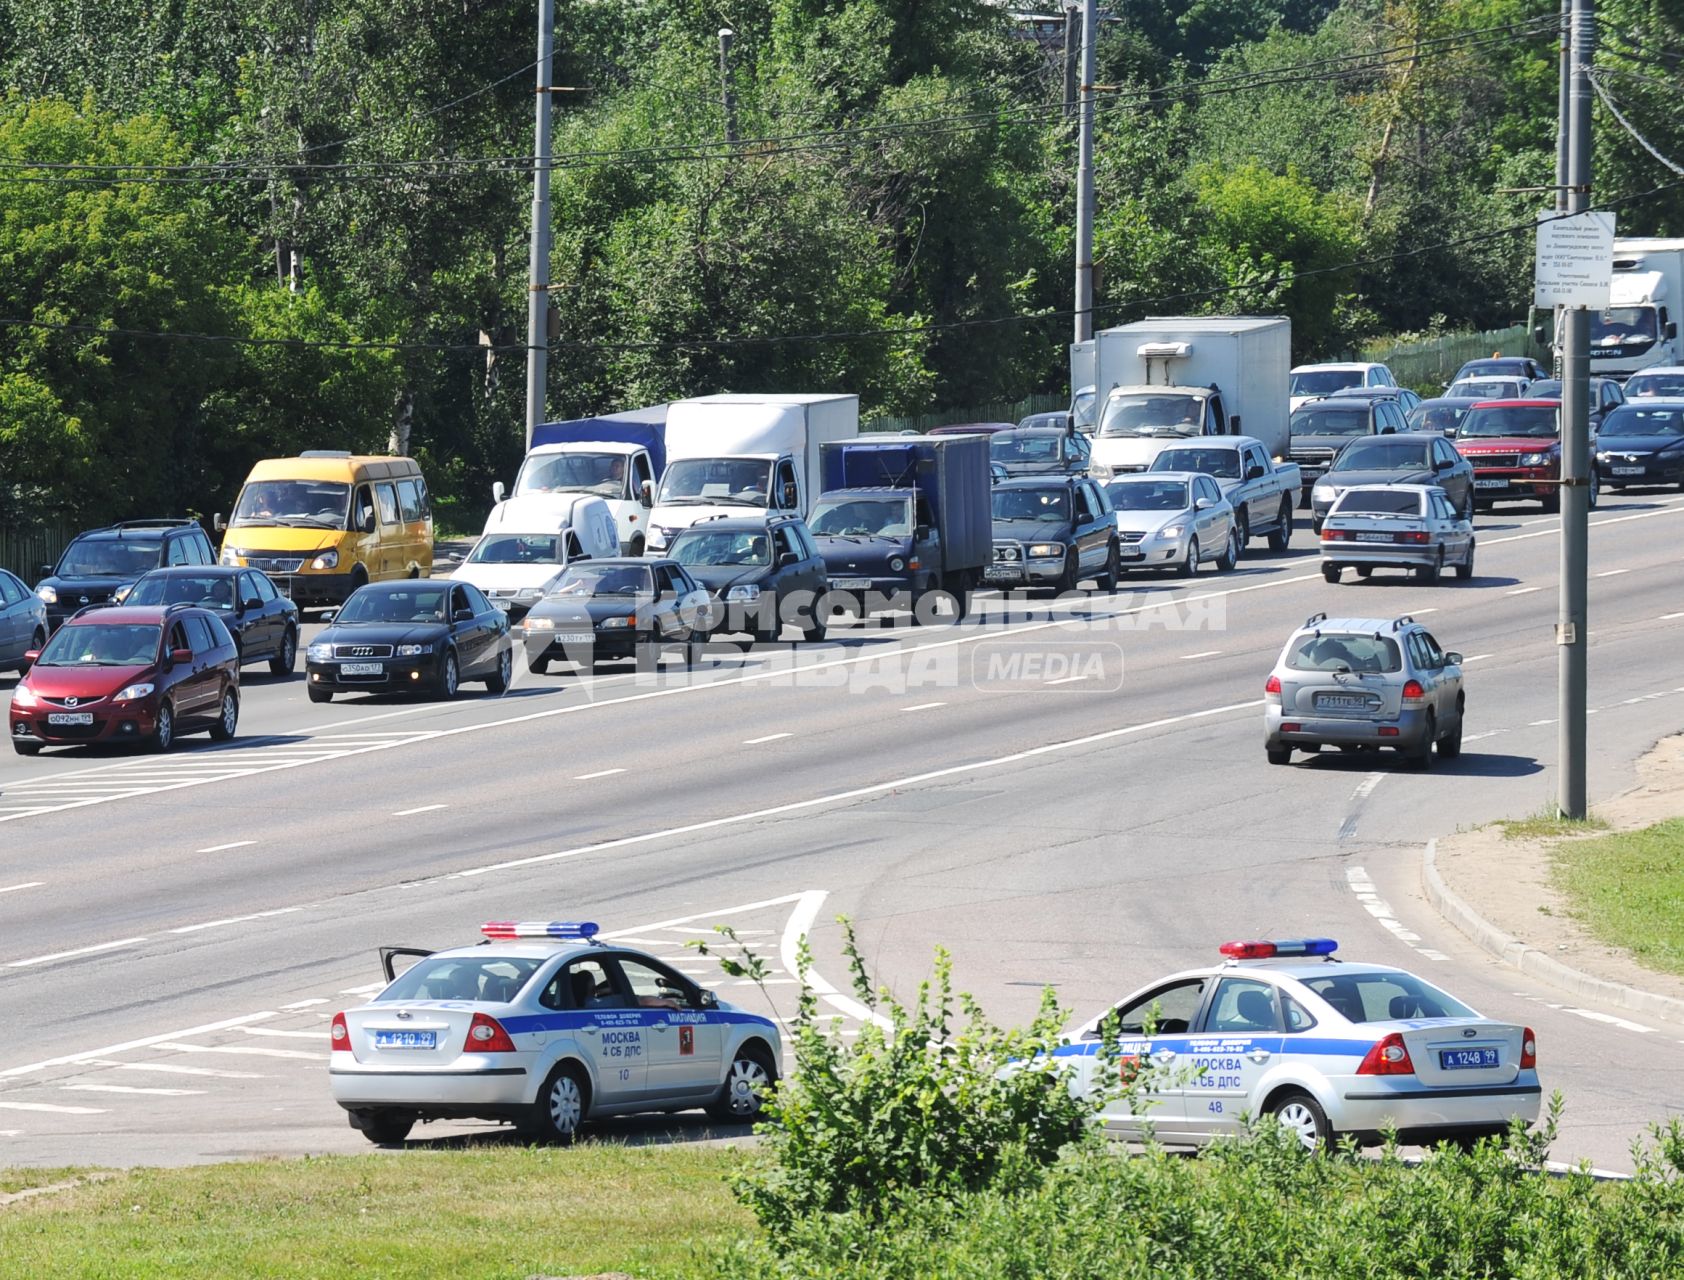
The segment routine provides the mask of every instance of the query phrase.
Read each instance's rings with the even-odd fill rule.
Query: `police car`
[[[1399,968],[1339,962],[1332,939],[1229,942],[1219,947],[1224,963],[1175,974],[1137,992],[1083,1026],[1056,1055],[1073,1061],[1073,1088],[1094,1092],[1114,1070],[1127,1079],[1139,1073],[1143,1091],[1137,1115],[1123,1098],[1104,1105],[1100,1123],[1115,1137],[1139,1140],[1148,1124],[1158,1142],[1194,1146],[1244,1129],[1245,1118],[1273,1114],[1313,1151],[1348,1135],[1366,1146],[1380,1141],[1382,1128],[1396,1127],[1403,1142],[1468,1141],[1505,1132],[1512,1117],[1535,1121],[1541,1101],[1533,1030],[1485,1018],[1443,991]],[[1101,1054],[1103,1022],[1114,1016],[1120,1064]]]
[[[333,1097],[349,1114],[350,1124],[377,1145],[402,1142],[418,1119],[479,1118],[511,1122],[538,1138],[567,1142],[586,1120],[631,1112],[704,1108],[716,1119],[741,1123],[753,1120],[780,1071],[782,1041],[773,1020],[730,1006],[653,956],[597,940],[598,925],[580,922],[494,922],[483,925],[483,943],[435,952],[393,946],[381,950],[389,985],[365,1005],[333,1016],[329,1072]],[[406,971],[394,974],[398,956],[419,957]]]

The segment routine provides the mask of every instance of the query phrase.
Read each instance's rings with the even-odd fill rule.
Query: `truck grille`
[[[1292,450],[1289,455],[1291,460],[1301,465],[1318,466],[1324,467],[1330,463],[1336,451],[1329,448],[1304,448]]]
[[[304,562],[302,557],[290,557],[271,554],[257,553],[244,556],[247,566],[268,573],[293,574],[300,570]]]

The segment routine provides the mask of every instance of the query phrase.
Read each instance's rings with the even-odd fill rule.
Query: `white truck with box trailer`
[[[1590,313],[1590,373],[1620,379],[1646,368],[1684,364],[1684,347],[1679,330],[1680,311],[1684,308],[1684,239],[1637,238],[1615,239],[1609,305],[1605,311]]]
[[[1261,441],[1272,457],[1284,457],[1289,446],[1290,321],[1284,317],[1156,317],[1106,330],[1071,348],[1071,385],[1094,387],[1098,426],[1093,441],[1093,473],[1099,477],[1147,470],[1160,450],[1191,437],[1246,435]]]

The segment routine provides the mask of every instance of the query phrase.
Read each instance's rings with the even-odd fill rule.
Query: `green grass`
[[[1542,811],[1521,819],[1505,820],[1498,823],[1506,839],[1551,839],[1578,835],[1607,830],[1607,821],[1592,815],[1580,820],[1563,817],[1553,811]]]
[[[0,1274],[33,1280],[68,1277],[162,1280],[262,1277],[266,1280],[364,1276],[388,1280],[516,1280],[536,1274],[565,1276],[624,1270],[643,1280],[709,1274],[708,1257],[730,1242],[752,1238],[756,1228],[728,1190],[726,1175],[738,1157],[730,1150],[693,1147],[650,1148],[586,1145],[570,1149],[524,1148],[320,1158],[122,1172],[69,1190],[16,1203],[0,1212]],[[3,1177],[39,1182],[62,1180],[63,1172],[6,1171]]]
[[[1554,849],[1555,880],[1569,899],[1574,915],[1600,940],[1624,949],[1650,968],[1684,975],[1684,840],[1684,819],[1675,819],[1638,831],[1563,843]]]
[[[88,1175],[89,1171],[83,1168],[69,1167],[65,1168],[0,1168],[0,1195],[6,1195],[29,1189],[71,1182]]]

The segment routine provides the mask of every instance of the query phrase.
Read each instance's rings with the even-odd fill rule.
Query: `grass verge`
[[[522,1277],[626,1271],[644,1280],[708,1274],[707,1258],[756,1234],[751,1217],[731,1196],[725,1178],[737,1154],[717,1148],[635,1148],[588,1144],[570,1149],[536,1148],[357,1156],[128,1171],[60,1193],[21,1201],[0,1212],[0,1269],[7,1277],[160,1280],[263,1277],[267,1280],[376,1275],[383,1280],[518,1280]],[[40,1184],[64,1177],[9,1169],[4,1176]]]
[[[1497,823],[1506,839],[1552,839],[1583,835],[1608,830],[1607,821],[1593,815],[1580,819],[1565,818],[1553,812],[1541,812],[1521,819],[1504,820]]]
[[[1552,850],[1556,882],[1568,899],[1573,913],[1598,939],[1625,950],[1647,966],[1667,973],[1684,974],[1684,861],[1684,819],[1674,819],[1640,830],[1592,839],[1561,842]]]
[[[74,1167],[60,1168],[0,1168],[0,1195],[7,1195],[26,1190],[72,1182],[88,1174],[90,1170]]]

